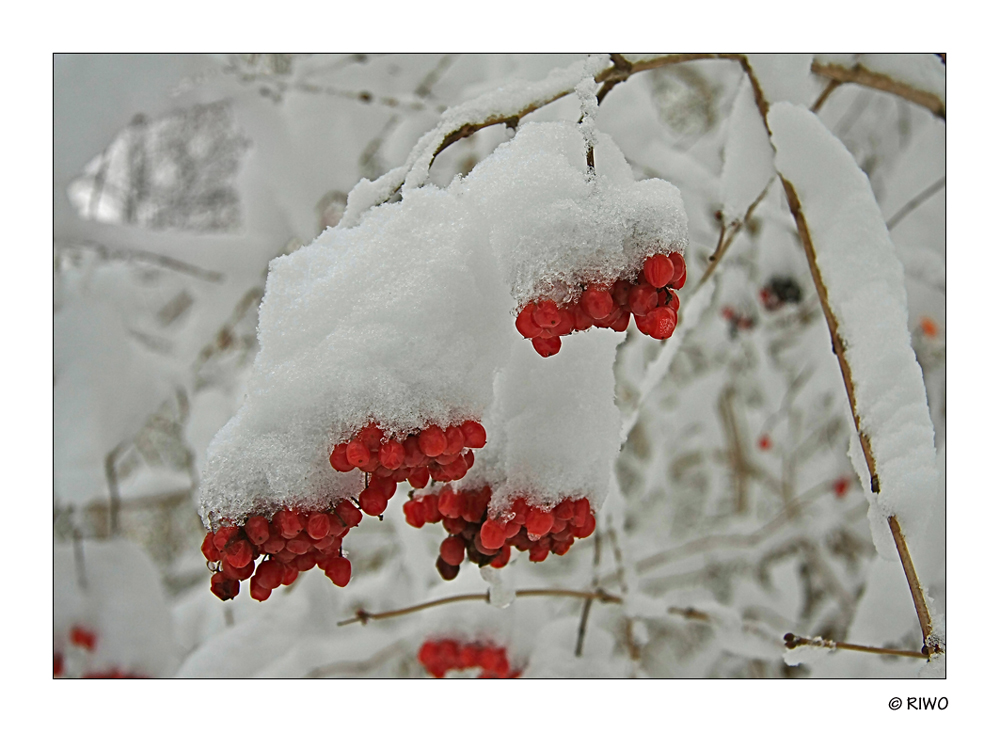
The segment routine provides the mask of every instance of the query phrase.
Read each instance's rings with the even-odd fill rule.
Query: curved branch
[[[822,77],[842,83],[852,83],[893,94],[929,110],[938,117],[945,121],[945,103],[935,94],[918,89],[884,74],[872,71],[859,64],[849,68],[835,64],[824,64],[814,61],[811,68],[812,72]]]

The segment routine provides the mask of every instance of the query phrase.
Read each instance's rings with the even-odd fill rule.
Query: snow
[[[465,178],[466,191],[489,225],[491,244],[502,274],[518,307],[541,297],[563,302],[574,299],[582,291],[581,284],[596,282],[612,283],[619,277],[635,276],[646,257],[657,252],[685,251],[687,243],[687,218],[678,189],[660,178],[635,182],[630,166],[609,136],[597,132],[594,150],[596,179],[587,176],[585,140],[578,126],[572,123],[530,123],[522,125],[514,139],[501,145]]]
[[[821,64],[841,66],[848,69],[859,66],[876,73],[884,75],[919,90],[931,93],[945,101],[945,86],[946,66],[936,54],[825,54],[816,56],[816,61]]]
[[[272,261],[259,317],[259,351],[248,384],[248,394],[238,413],[212,441],[203,477],[202,517],[238,520],[253,511],[273,511],[288,504],[318,507],[359,492],[359,474],[336,474],[328,464],[329,451],[373,419],[392,436],[402,436],[431,424],[445,426],[480,417],[492,401],[493,377],[516,337],[509,312],[512,304],[502,288],[489,251],[488,231],[456,187],[444,191],[432,186],[409,193],[403,202],[379,206],[355,229],[329,229],[308,246]]]
[[[847,150],[810,111],[789,104],[777,104],[770,110],[769,121],[776,150],[776,168],[798,191],[832,309],[845,344],[845,355],[851,370],[861,430],[868,435],[880,480],[880,493],[872,499],[877,510],[869,514],[873,528],[895,514],[904,528],[919,530],[927,519],[927,504],[936,486],[937,468],[933,434],[922,373],[910,344],[906,293],[903,280],[903,270],[866,177]],[[891,555],[883,543],[878,543],[879,552]]]
[[[493,491],[490,512],[504,512],[515,498],[524,497],[536,506],[552,507],[562,499],[587,497],[594,512],[601,507],[609,491],[612,467],[617,455],[621,417],[613,397],[614,379],[612,369],[618,344],[624,339],[624,334],[603,330],[567,336],[559,353],[542,361],[527,340],[516,344],[509,362],[496,378],[496,398],[484,421],[490,439],[460,487],[472,489],[488,483]]]
[[[53,630],[55,638],[54,651],[73,654],[69,640],[71,627],[78,625],[97,634],[96,647],[80,661],[78,672],[104,672],[112,670],[152,677],[172,675],[179,661],[174,645],[172,620],[157,568],[143,550],[126,540],[86,540],[81,540],[83,585],[73,545],[55,545],[53,559]]]
[[[727,221],[741,220],[749,207],[758,197],[774,175],[773,159],[774,151],[754,99],[753,90],[748,80],[744,79],[741,83],[728,120],[722,172],[723,212]]]
[[[813,54],[748,54],[747,59],[761,88],[768,105],[783,101],[801,104],[810,104],[816,95],[817,83],[811,72]]]

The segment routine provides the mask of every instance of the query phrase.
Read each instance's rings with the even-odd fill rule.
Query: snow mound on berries
[[[648,255],[686,250],[688,221],[678,189],[660,178],[636,182],[626,159],[608,135],[597,132],[594,150],[596,176],[588,176],[585,141],[578,124],[552,122],[523,124],[514,138],[499,147],[470,173],[464,182],[466,192],[490,225],[492,248],[503,276],[518,306],[543,297],[564,303],[579,294],[581,285],[590,282],[613,283],[618,277],[635,277]]]
[[[886,518],[895,514],[914,533],[922,530],[938,479],[934,437],[922,372],[911,346],[904,274],[869,182],[850,153],[807,109],[783,103],[773,106],[768,118],[776,150],[775,167],[794,187],[801,202],[832,311],[838,323],[852,375],[861,431],[868,435],[880,479],[879,494],[867,492],[872,505],[869,517],[878,552],[890,558],[896,554],[891,539],[886,538]]]
[[[309,246],[272,261],[259,317],[260,350],[248,381],[248,394],[238,413],[212,441],[203,480],[202,514],[233,519],[291,502],[296,506],[325,503],[359,492],[358,473],[336,474],[327,463],[332,445],[347,440],[372,419],[391,436],[404,435],[431,424],[445,426],[480,417],[491,402],[494,374],[517,335],[510,321],[511,300],[500,281],[488,247],[489,231],[455,186],[446,191],[430,186],[409,192],[402,202],[380,205],[353,229],[328,229]]]
[[[614,401],[614,363],[617,347],[626,334],[601,330],[566,340],[560,352],[546,360],[539,359],[528,341],[517,343],[510,360],[496,380],[496,397],[484,423],[491,438],[461,487],[474,488],[487,482],[492,489],[491,511],[504,511],[515,498],[524,497],[531,505],[551,508],[564,498],[587,498],[596,512],[608,494],[613,464],[618,455],[621,415]]]

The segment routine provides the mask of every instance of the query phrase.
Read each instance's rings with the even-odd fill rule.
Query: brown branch
[[[810,108],[813,113],[818,113],[825,102],[835,89],[842,85],[843,82],[833,78],[824,89],[823,91]]]
[[[97,252],[103,259],[132,261],[152,265],[184,274],[209,282],[220,282],[225,278],[222,273],[205,269],[171,257],[141,250],[129,249],[117,249],[96,241],[88,240],[59,241],[55,246],[88,249]]]
[[[927,659],[929,655],[925,652],[911,651],[861,645],[843,642],[836,642],[831,640],[802,637],[788,632],[784,637],[785,646],[789,649],[794,649],[801,646],[812,646],[837,650],[841,649],[875,654],[899,656]]]
[[[356,611],[355,617],[338,622],[337,626],[344,626],[355,623],[365,624],[369,621],[388,619],[421,611],[430,608],[457,602],[474,601],[489,602],[489,593],[480,594],[464,594],[446,597],[408,607],[380,613],[370,613],[361,608]],[[600,589],[591,592],[566,589],[528,589],[515,591],[515,597],[539,597],[544,596],[565,597],[596,600],[603,603],[612,603],[619,604],[623,603],[622,598],[608,593]]]
[[[760,193],[747,209],[742,218],[728,225],[723,224],[720,233],[719,241],[714,252],[709,258],[709,264],[698,283],[698,289],[705,283],[715,270],[737,235],[750,219],[758,205],[763,201],[774,179],[771,178]]]
[[[924,107],[943,120],[945,119],[945,103],[935,94],[914,88],[887,75],[872,71],[859,64],[849,68],[835,64],[824,64],[814,61],[811,68],[812,72],[820,76],[843,83],[852,83],[893,94],[920,106]]]
[[[591,608],[593,602],[593,598],[587,598],[583,606],[576,644],[574,653],[576,657],[582,656],[583,647],[587,624]],[[595,590],[599,588],[599,580],[598,573],[601,555],[601,534],[598,530],[594,536],[593,575],[592,586]]]
[[[915,196],[896,212],[886,223],[887,229],[891,231],[898,223],[932,196],[939,190],[945,187],[946,177],[942,176],[939,180],[935,182]]]

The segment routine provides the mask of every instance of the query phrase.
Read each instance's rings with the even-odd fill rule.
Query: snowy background
[[[509,401],[543,399],[517,392],[532,372],[580,358],[589,365],[581,385],[615,401],[620,422],[610,429],[573,419],[581,453],[617,455],[600,495],[597,532],[562,557],[528,563],[526,555],[492,578],[466,566],[456,581],[442,582],[433,565],[444,532],[406,525],[397,495],[382,522],[367,520],[350,535],[353,580],[337,589],[317,570],[260,604],[245,593],[224,604],[210,593],[198,510],[208,445],[253,389],[259,311],[270,261],[302,250],[326,229],[377,202],[378,184],[349,195],[362,178],[447,190],[458,175],[489,189],[489,157],[512,133],[502,125],[490,126],[446,148],[424,174],[420,142],[450,108],[487,114],[566,83],[568,68],[583,68],[584,56],[348,55],[347,56],[56,56],[54,74],[54,654],[62,656],[68,677],[112,671],[159,677],[427,677],[416,656],[426,639],[488,640],[506,647],[522,677],[917,677],[926,662],[898,656],[842,651],[786,656],[785,634],[918,651],[923,641],[905,578],[885,525],[888,514],[899,515],[943,640],[945,589],[945,121],[922,104],[847,82],[822,98],[830,79],[815,70],[860,63],[944,101],[945,64],[936,55],[749,58],[770,107],[770,138],[741,64],[726,59],[678,62],[634,74],[602,98],[595,128],[621,150],[623,166],[638,181],[658,177],[678,187],[689,224],[680,327],[665,348],[634,330],[567,337],[564,355],[507,366]],[[796,186],[835,310],[852,348],[862,426],[885,470],[883,502],[869,502],[865,465],[831,337],[777,170]],[[509,603],[450,604],[380,622],[337,626],[359,610],[386,611],[460,593],[492,593],[509,602],[513,589],[600,589],[624,601],[589,604],[575,597],[523,597]],[[426,306],[404,316],[422,334],[422,319],[463,290],[468,266],[438,267],[414,290]],[[577,121],[581,102],[572,92],[526,116],[521,123]],[[409,242],[378,240],[382,278],[394,276],[391,256],[411,271],[422,266]],[[484,410],[490,403],[490,378],[469,387],[467,401]],[[501,327],[485,316],[458,322],[474,335]],[[92,650],[72,642],[72,628],[83,627],[97,634]],[[331,366],[330,379],[350,380],[350,356]],[[455,354],[483,354],[475,340],[455,346]],[[511,351],[524,346],[507,318]],[[300,387],[323,390],[314,370]],[[332,291],[321,306],[349,307]],[[502,290],[483,292],[497,302],[515,296]]]

